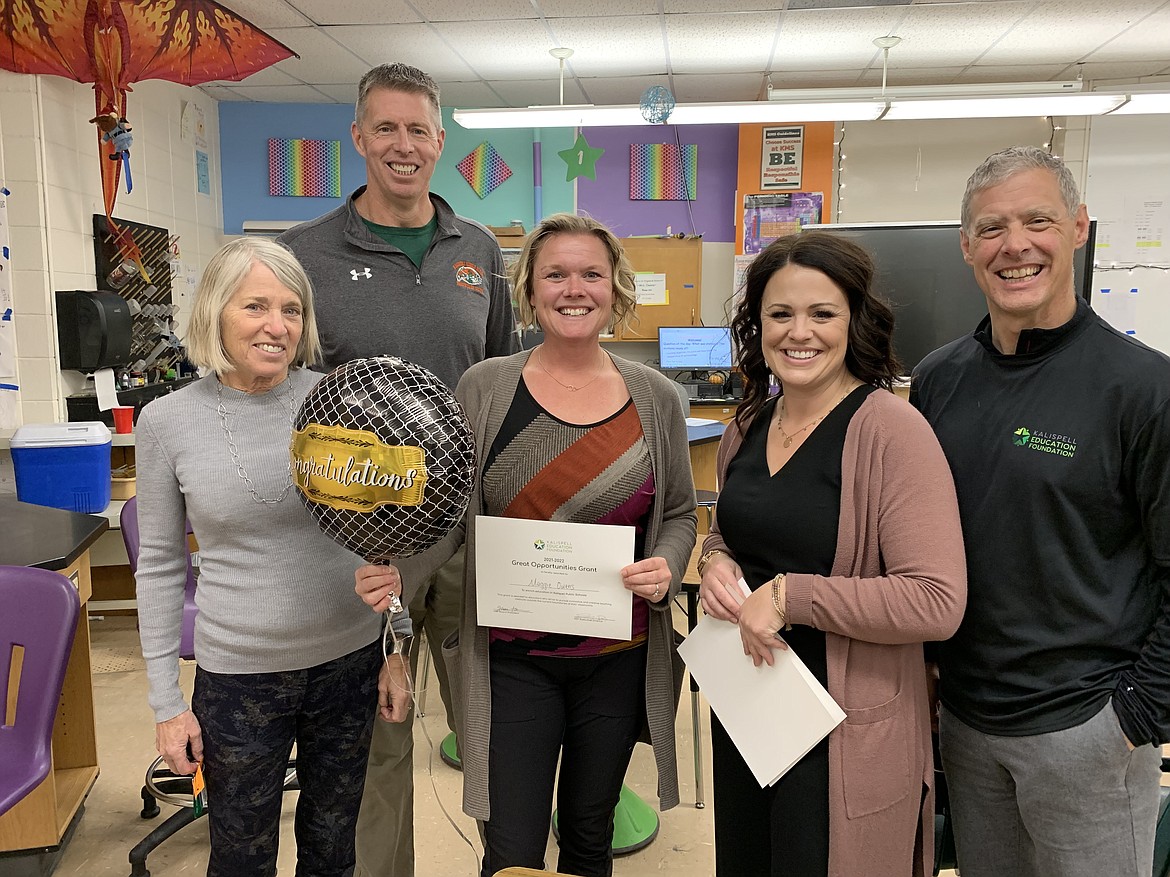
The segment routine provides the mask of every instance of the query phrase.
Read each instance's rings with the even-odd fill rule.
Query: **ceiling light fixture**
[[[967,85],[887,86],[886,78],[889,50],[902,41],[892,34],[872,41],[884,53],[881,91],[871,88],[774,90],[768,77],[766,89],[767,100],[717,103],[677,103],[668,121],[674,125],[751,123],[772,124],[826,121],[914,120],[1046,116],[1084,116],[1170,113],[1170,86],[1165,93],[1146,93],[1148,85],[1084,92],[1082,81],[988,83]],[[563,105],[564,60],[573,54],[571,49],[557,47],[548,52],[561,63],[561,105],[516,108],[454,109],[454,121],[467,128],[613,127],[648,124],[637,105]]]
[[[677,104],[669,119],[671,124],[724,124],[747,123],[777,124],[798,122],[1031,117],[1036,116],[1079,116],[1149,114],[1170,114],[1170,93],[1131,93],[1110,90],[1070,94],[976,95],[930,98],[925,96],[902,97],[901,92],[867,100],[855,94],[840,99],[812,100],[805,96],[798,100],[775,99],[764,101]],[[648,125],[636,104],[622,105],[576,105],[454,110],[454,120],[465,128],[486,129],[558,127],[600,127]]]

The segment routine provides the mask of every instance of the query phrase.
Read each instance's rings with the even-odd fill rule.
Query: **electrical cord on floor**
[[[428,744],[428,757],[427,772],[436,802],[447,821],[475,856],[474,865],[474,874],[479,875],[481,856],[479,850],[457,824],[445,805],[438,789],[434,774],[434,761],[436,747],[424,723],[420,721],[419,725]],[[401,602],[395,595],[391,595],[391,606],[384,611],[385,619],[382,644],[384,663],[388,668],[391,655],[397,655],[409,667],[409,647],[406,641],[407,637],[399,637],[392,627],[393,616],[404,611]],[[414,715],[419,715],[419,706],[415,692],[414,679],[407,690]]]

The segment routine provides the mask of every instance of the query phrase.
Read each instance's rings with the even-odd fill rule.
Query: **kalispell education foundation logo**
[[[535,549],[539,551],[543,551],[546,544],[544,540],[540,539],[536,539],[533,544]]]
[[[1074,438],[1064,435],[1031,430],[1025,427],[1019,427],[1012,433],[1012,441],[1015,446],[1042,453],[1069,458],[1074,458],[1077,448],[1077,442]]]

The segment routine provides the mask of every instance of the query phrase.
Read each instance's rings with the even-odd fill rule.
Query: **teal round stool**
[[[623,783],[614,813],[614,833],[611,850],[615,856],[630,854],[649,845],[657,836],[660,825],[658,815],[655,810]],[[439,749],[441,759],[455,769],[461,769],[461,763],[457,753],[457,740],[455,732],[450,732],[441,743]],[[558,814],[554,809],[552,820],[553,834],[559,841]]]

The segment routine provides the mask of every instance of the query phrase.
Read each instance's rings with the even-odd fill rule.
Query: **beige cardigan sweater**
[[[929,425],[906,401],[880,390],[869,395],[849,423],[843,451],[839,533],[831,576],[785,571],[787,619],[826,631],[828,689],[847,717],[829,736],[829,877],[903,877],[933,873],[933,767],[928,699],[922,642],[949,638],[960,624],[966,601],[965,561],[955,491],[946,459]],[[720,485],[744,438],[733,423],[724,433],[716,462]],[[716,521],[703,549],[726,549]]]
[[[645,366],[610,355],[628,387],[640,420],[651,460],[656,492],[646,533],[646,556],[665,557],[673,577],[666,598],[650,605],[645,684],[646,709],[644,735],[653,747],[657,770],[660,807],[667,810],[679,803],[674,723],[678,692],[674,672],[675,644],[670,610],[695,542],[697,517],[685,421],[676,392],[668,378]],[[458,633],[442,645],[451,684],[464,781],[463,810],[476,819],[489,820],[488,763],[491,712],[488,629],[477,625],[474,525],[466,526],[482,508],[481,485],[477,477],[465,522],[434,548],[417,556],[394,561],[402,573],[407,601],[417,585],[453,554],[466,537],[465,580],[461,621]],[[480,459],[492,445],[512,401],[530,350],[512,356],[488,359],[468,369],[455,392],[471,422]]]

